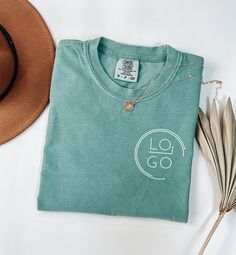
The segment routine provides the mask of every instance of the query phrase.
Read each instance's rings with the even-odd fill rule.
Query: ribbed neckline
[[[145,98],[153,97],[160,93],[163,88],[169,85],[171,81],[174,77],[178,70],[182,60],[182,53],[174,48],[167,44],[159,46],[144,46],[128,44],[112,40],[103,36],[98,37],[87,41],[86,47],[86,51],[89,64],[92,71],[97,81],[99,86],[107,93],[111,96],[116,98],[125,100],[134,98],[140,94],[143,90],[147,83],[141,85],[139,88],[134,88],[136,87],[129,88],[122,86],[111,79],[104,69],[100,61],[99,56],[99,50],[114,56],[132,59],[136,59],[149,62],[155,61],[156,62],[165,60],[164,66],[160,72],[159,76],[149,85],[147,90],[145,90],[144,95],[150,95]],[[150,80],[156,76],[158,74],[153,74],[153,77],[150,77]]]

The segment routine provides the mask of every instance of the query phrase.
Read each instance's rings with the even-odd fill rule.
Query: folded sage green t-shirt
[[[183,222],[188,221],[192,160],[194,149],[194,137],[199,105],[199,100],[203,67],[203,57],[178,50],[167,44],[156,46],[145,46],[122,43],[101,36],[94,39],[84,40],[65,39],[60,41],[57,47],[50,94],[50,105],[46,138],[43,154],[43,159],[38,199],[38,210],[47,211],[63,211],[143,217],[150,217]],[[129,103],[136,100],[134,105]]]

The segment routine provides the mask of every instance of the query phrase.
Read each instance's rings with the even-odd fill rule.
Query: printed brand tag
[[[137,82],[139,67],[139,62],[140,61],[131,59],[123,58],[119,58],[116,64],[116,66],[114,78],[117,79],[124,81],[133,82]]]

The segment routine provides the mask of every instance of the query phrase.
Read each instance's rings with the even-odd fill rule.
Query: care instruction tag
[[[117,79],[124,81],[133,82],[137,82],[139,67],[139,62],[138,60],[123,58],[119,58],[116,64],[116,66],[114,78]]]

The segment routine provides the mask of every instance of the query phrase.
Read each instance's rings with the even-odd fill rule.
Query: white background
[[[212,170],[206,162],[195,143],[195,151],[193,160],[189,223],[178,223],[157,219],[106,216],[75,213],[65,213],[41,212],[36,210],[36,200],[39,183],[43,148],[45,139],[48,111],[48,106],[38,120],[22,134],[15,139],[0,147],[0,255],[79,255],[196,255],[208,231],[218,214],[217,210],[220,197],[216,180]],[[167,43],[179,50],[189,52],[203,56],[205,60],[204,79],[222,79],[224,83],[219,96],[224,105],[227,96],[231,96],[236,112],[236,76],[236,37],[235,28],[236,18],[234,1],[204,0],[193,1],[185,0],[174,1],[168,0],[119,0],[115,1],[109,0],[69,0],[65,1],[31,0],[45,19],[57,44],[60,39],[69,38],[89,39],[101,35],[125,43],[145,45],[158,45]],[[230,212],[226,216],[209,245],[205,254],[212,255],[236,255],[236,212]],[[203,85],[201,95],[201,106],[204,110],[214,95],[214,85]]]

